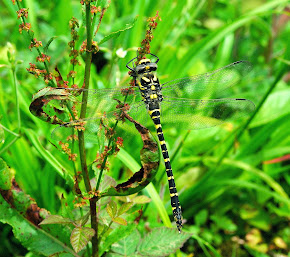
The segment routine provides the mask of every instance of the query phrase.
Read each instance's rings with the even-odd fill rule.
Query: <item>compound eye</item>
[[[145,71],[145,67],[143,65],[140,67],[141,66],[137,67],[137,73],[140,74],[144,73]]]

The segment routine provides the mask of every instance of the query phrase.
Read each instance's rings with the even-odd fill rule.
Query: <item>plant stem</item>
[[[87,42],[86,57],[85,66],[84,85],[84,89],[88,89],[89,87],[90,72],[92,56],[92,41],[91,24],[91,20],[90,3],[86,5],[86,20]],[[78,131],[79,143],[79,149],[82,173],[87,193],[93,190],[90,183],[87,165],[86,160],[85,143],[84,136],[84,131]],[[98,257],[98,228],[96,210],[96,203],[97,199],[93,196],[90,200],[91,227],[95,230],[95,234],[92,238],[91,243],[92,241],[92,257]],[[83,91],[80,119],[84,119],[86,115],[88,95],[88,90]]]
[[[13,64],[14,67],[12,67],[13,79],[15,92],[16,104],[17,119],[18,125],[18,132],[20,135],[21,125],[21,121],[20,112],[19,103],[17,81],[15,67]]]
[[[7,149],[9,149],[10,146],[14,144],[15,141],[16,143],[16,139],[17,140],[21,137],[15,137],[13,140],[4,147],[1,149],[0,154],[0,155],[4,153]]]
[[[10,130],[1,124],[0,123],[0,127],[4,130],[13,135],[16,137],[20,137],[20,134],[18,134]]]

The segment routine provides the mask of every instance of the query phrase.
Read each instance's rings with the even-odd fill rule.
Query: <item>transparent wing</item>
[[[160,106],[161,110],[161,124],[165,127],[173,127],[190,130],[207,128],[219,125],[242,117],[254,111],[255,107],[254,103],[245,99],[217,99],[203,100],[195,99],[167,98],[165,97]],[[77,135],[77,129],[84,129],[85,138],[91,143],[100,145],[104,140],[106,131],[110,128],[115,128],[116,134],[124,139],[130,136],[135,136],[137,132],[130,122],[118,120],[117,117],[119,113],[115,111],[109,113],[96,115],[93,117],[66,123],[56,128],[52,133],[52,139],[66,141],[73,135]],[[144,102],[133,104],[127,112],[132,118],[153,131],[155,131],[154,125],[147,111]]]
[[[116,106],[117,100],[128,103],[132,103],[136,101],[140,101],[141,97],[138,88],[131,88],[129,92],[127,88],[102,89],[85,89],[63,88],[57,88],[53,91],[59,90],[59,92],[65,92],[67,99],[71,100],[75,104],[82,104],[82,97],[84,93],[88,93],[88,108],[94,107],[91,109],[96,110],[101,109],[99,110],[110,112],[108,111],[113,111],[114,107]]]
[[[251,63],[247,61],[238,61],[221,68],[211,72],[190,77],[187,77],[170,81],[162,84],[162,91],[165,96],[172,97],[181,97],[198,98],[202,96],[210,95],[214,92],[220,92],[234,85],[240,81],[244,76],[248,74],[252,67]]]
[[[200,129],[212,127],[244,116],[254,111],[255,107],[254,103],[248,100],[244,99],[212,99],[208,100],[173,98],[165,98],[161,104],[161,123],[167,126],[167,125],[189,130],[196,129]]]
[[[197,93],[198,97],[211,95],[214,91],[221,91],[235,84],[251,70],[251,63],[244,61],[239,61],[212,72],[200,75],[170,81],[162,85],[162,91],[165,99],[161,102],[161,123],[174,126],[185,129],[198,129],[211,127],[222,123],[234,118],[238,118],[254,110],[255,106],[252,102],[244,99],[221,99],[201,100],[195,99],[175,98],[175,96],[185,96],[192,97],[193,94]],[[147,127],[153,124],[149,116],[145,105],[141,100],[139,89],[135,86],[128,95],[125,88],[113,89],[88,90],[78,89],[59,89],[65,91],[65,97],[60,97],[61,100],[71,100],[75,108],[80,108],[82,101],[82,94],[87,93],[88,97],[87,114],[86,119],[68,122],[60,126],[53,131],[52,137],[57,140],[66,140],[69,135],[76,134],[75,128],[84,127],[86,136],[91,142],[99,140],[102,124],[106,121],[107,128],[111,127],[118,123],[117,131],[123,131],[124,136],[137,131],[125,122],[117,121],[116,116],[116,106],[120,103],[127,103],[129,107],[127,111],[132,118]]]
[[[54,129],[51,135],[52,139],[59,141],[70,141],[73,136],[78,136],[78,130],[83,130],[86,140],[91,143],[101,145],[104,143],[106,136],[110,134],[113,129],[115,135],[126,139],[130,135],[137,135],[138,133],[134,126],[124,118],[122,118],[122,111],[115,107],[119,102],[111,100],[110,105],[114,106],[114,110],[109,112],[105,112],[101,110],[99,104],[98,107],[94,106],[94,113],[91,112],[88,116],[88,118],[82,119],[77,120],[65,123],[61,125]],[[133,113],[139,109],[134,108],[131,112],[131,107],[127,105],[127,113]],[[105,102],[101,100],[101,104],[105,104]],[[136,104],[132,106],[139,105]],[[108,109],[108,106],[105,107]]]
[[[82,89],[64,88],[49,88],[44,96],[41,96],[40,100],[42,111],[52,117],[56,114],[56,117],[64,122],[69,122],[71,115],[78,119],[74,110],[79,111],[81,107],[83,94],[87,93],[88,97],[86,118],[92,118],[96,117],[98,119],[101,114],[108,113],[115,111],[117,106],[121,103],[134,104],[135,100],[140,101],[141,99],[140,93],[137,91],[136,93],[137,88],[133,88],[128,91],[127,88],[111,89],[102,89],[98,90],[92,89],[86,90]],[[37,105],[35,108],[38,109]]]
[[[253,102],[245,99],[235,99],[237,98],[230,99],[226,98],[222,99],[209,99],[207,100],[195,99],[173,98],[164,96],[164,100],[160,103],[161,115],[161,124],[165,127],[174,127],[180,129],[190,130],[207,128],[219,125],[225,122],[229,122],[250,114],[255,110],[255,106]],[[154,125],[147,111],[145,104],[142,101],[141,103],[133,105],[128,112],[130,116],[152,131],[156,131]]]

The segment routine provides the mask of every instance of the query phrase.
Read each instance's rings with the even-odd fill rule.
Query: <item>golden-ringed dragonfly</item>
[[[116,108],[117,100],[121,102],[126,99],[127,107],[126,109],[128,114],[143,125],[147,127],[154,124],[155,128],[162,152],[169,184],[169,189],[173,214],[177,227],[180,233],[182,226],[182,214],[177,191],[175,184],[168,151],[163,133],[162,125],[190,130],[195,129],[201,129],[210,127],[239,118],[251,112],[255,109],[254,103],[246,99],[240,98],[221,98],[215,99],[218,93],[223,97],[227,96],[229,88],[236,84],[250,71],[252,67],[250,63],[246,61],[238,61],[211,72],[199,75],[177,79],[161,84],[156,74],[159,58],[153,54],[149,54],[157,60],[153,61],[147,58],[141,60],[134,66],[133,61],[138,58],[136,57],[129,61],[126,66],[130,71],[135,83],[134,87],[107,89],[88,89],[89,101],[87,115],[88,118],[65,123],[57,128],[52,133],[52,137],[57,140],[65,138],[72,132],[66,128],[73,128],[77,126],[81,123],[85,125],[85,134],[90,142],[99,141],[94,139],[98,132],[100,127],[100,123],[105,116],[107,123],[113,126],[116,122]],[[74,98],[76,91],[79,93],[86,90],[80,89],[67,89]],[[118,126],[128,132],[128,128],[125,123],[118,122]],[[81,101],[74,102],[81,104]]]

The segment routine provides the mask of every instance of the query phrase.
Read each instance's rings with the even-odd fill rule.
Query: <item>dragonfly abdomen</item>
[[[171,200],[171,204],[174,218],[178,228],[179,232],[181,231],[182,223],[182,214],[177,191],[171,166],[170,160],[167,148],[165,141],[161,124],[160,119],[160,110],[159,108],[151,109],[149,104],[149,107],[148,112],[151,118],[155,125],[162,152],[162,154],[164,159],[169,185],[169,189]]]

